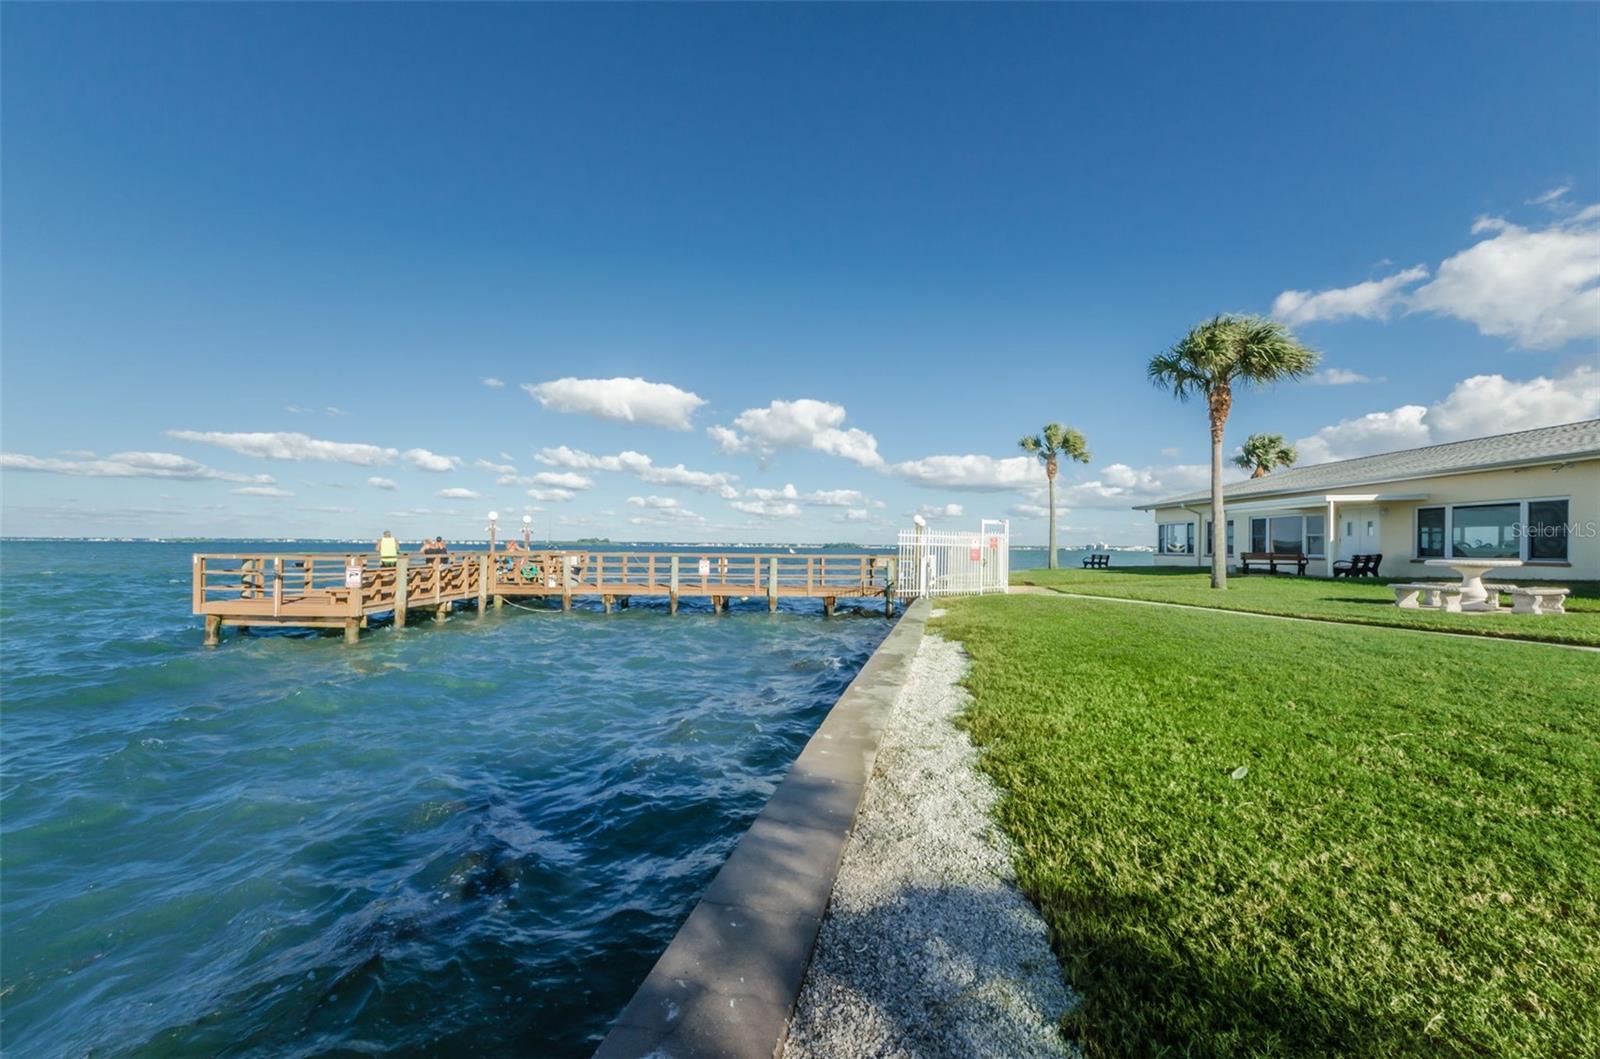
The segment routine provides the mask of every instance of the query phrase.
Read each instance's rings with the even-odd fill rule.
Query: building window
[[[1417,530],[1416,553],[1419,558],[1441,558],[1445,556],[1446,520],[1445,508],[1441,507],[1419,508],[1417,514]]]
[[[1305,516],[1305,536],[1304,540],[1305,552],[1306,556],[1319,557],[1325,556],[1325,517],[1320,515]]]
[[[1251,519],[1251,551],[1304,555],[1318,557],[1325,555],[1325,515],[1289,515],[1287,516],[1261,517]]]
[[[1226,522],[1226,547],[1228,556],[1233,556],[1235,545],[1235,523],[1231,519]],[[1205,554],[1208,556],[1212,554],[1213,546],[1213,522],[1208,519],[1206,525]]]
[[[1521,559],[1521,529],[1522,515],[1520,502],[1483,505],[1457,505],[1452,508],[1452,557],[1468,558]]]
[[[1566,497],[1418,508],[1416,515],[1416,558],[1464,558],[1517,559],[1530,562],[1566,562],[1568,557],[1569,501]]]
[[[1568,557],[1568,500],[1562,499],[1529,501],[1526,521],[1527,559],[1535,561],[1566,561]]]
[[[1194,524],[1190,522],[1158,524],[1158,553],[1168,555],[1192,555],[1194,551]]]

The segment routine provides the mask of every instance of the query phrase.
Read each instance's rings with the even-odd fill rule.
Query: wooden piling
[[[892,617],[894,613],[894,596],[897,584],[897,558],[892,557],[887,560],[887,578],[884,596],[885,602],[885,617]]]
[[[561,553],[559,559],[561,566],[562,608],[563,612],[570,612],[572,603],[571,563],[565,553]]]
[[[402,554],[397,557],[395,569],[396,584],[395,591],[394,624],[395,628],[405,628],[407,618],[409,585],[408,556]]]
[[[447,618],[450,607],[450,603],[442,603],[437,605],[434,611],[433,620],[436,622],[444,622]]]
[[[344,642],[347,644],[354,644],[359,642],[360,630],[360,619],[346,619],[344,622]]]
[[[478,613],[481,618],[486,612],[491,578],[494,567],[492,557],[487,554],[479,558],[479,572],[477,597],[478,605]],[[495,597],[498,604],[499,597]]]
[[[607,594],[603,594],[602,597],[603,608],[605,613],[610,614],[612,610],[614,598],[612,595]]]
[[[836,597],[830,596],[824,596],[822,599],[824,616],[829,617],[833,616],[836,604]]]
[[[207,613],[204,617],[204,632],[203,645],[213,647],[220,645],[221,616]]]
[[[679,556],[675,554],[670,557],[669,608],[669,614],[676,614],[678,609],[679,587]]]

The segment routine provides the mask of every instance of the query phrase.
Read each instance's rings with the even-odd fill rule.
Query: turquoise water
[[[219,650],[204,650],[188,603],[191,552],[248,550],[244,545],[6,542],[0,549],[0,785],[3,1037],[7,1056],[570,1055],[590,1052],[834,700],[889,628],[878,612],[822,618],[815,603],[769,615],[761,598],[720,617],[689,601],[676,618],[649,603],[620,611],[457,613],[446,624],[375,630],[349,649],[334,636],[230,635]]]

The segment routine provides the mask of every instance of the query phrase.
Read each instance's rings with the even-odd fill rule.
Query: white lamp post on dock
[[[495,551],[498,511],[490,511],[488,514],[488,550],[491,554]]]

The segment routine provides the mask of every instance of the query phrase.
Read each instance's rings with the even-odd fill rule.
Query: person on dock
[[[380,565],[386,567],[396,566],[399,553],[399,543],[390,530],[386,529],[377,542],[377,549],[380,559]]]

